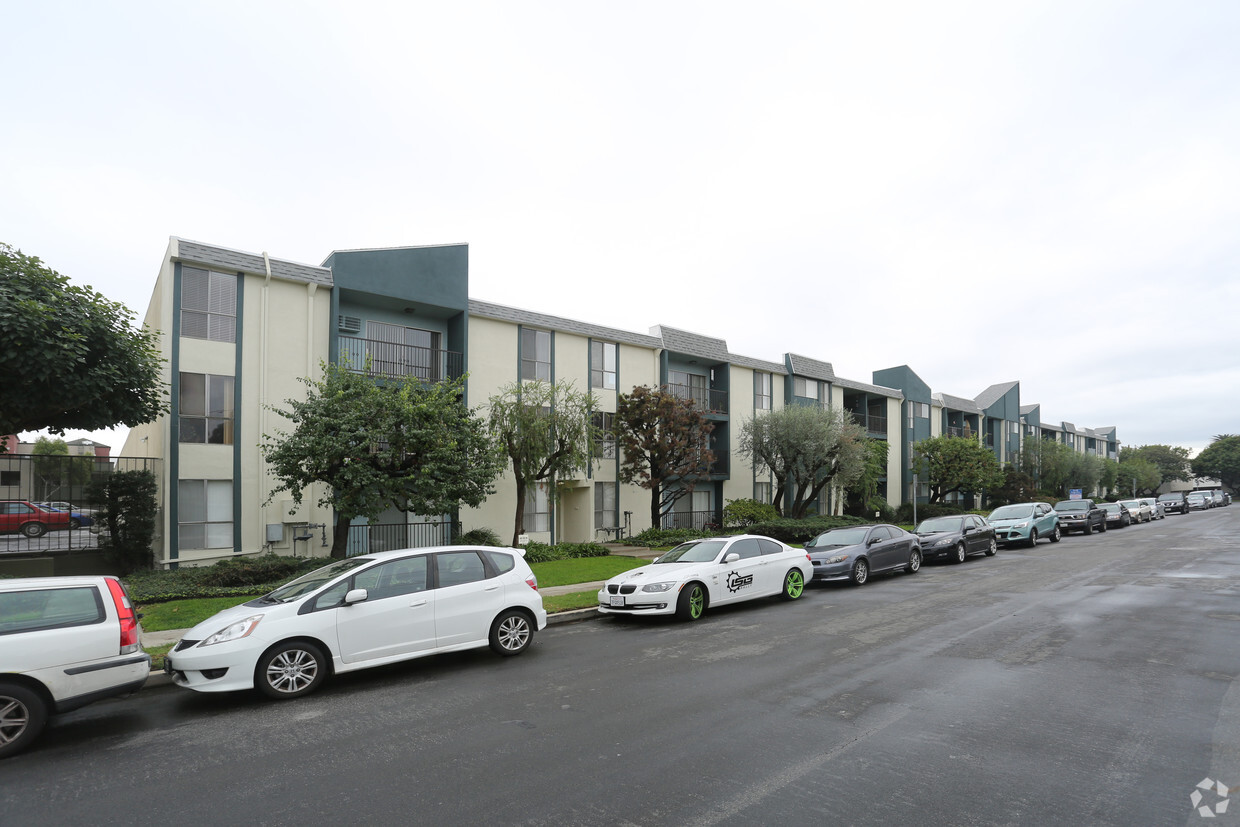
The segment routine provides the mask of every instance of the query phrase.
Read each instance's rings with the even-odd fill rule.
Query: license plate
[[[625,604],[625,600],[624,596],[618,595],[610,595],[610,605],[614,607],[623,607]]]

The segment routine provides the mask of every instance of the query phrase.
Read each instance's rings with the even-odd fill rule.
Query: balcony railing
[[[887,433],[887,428],[888,418],[884,416],[868,415],[862,412],[853,412],[853,415],[856,420],[869,434],[880,435],[885,437]]]
[[[452,535],[452,523],[448,520],[418,523],[376,524],[350,526],[347,541],[347,556],[355,556],[374,552],[408,548],[419,548],[450,544]]]
[[[964,435],[964,431],[963,427],[955,426],[948,426],[946,430],[948,436],[958,437],[962,437]]]
[[[728,414],[728,395],[726,391],[696,387],[680,384],[670,384],[665,387],[674,396],[681,399],[692,399],[697,407],[710,413],[723,414]]]
[[[411,375],[427,382],[433,382],[459,378],[463,373],[463,353],[433,348],[391,343],[376,340],[341,336],[340,340],[341,362],[350,369],[359,372],[367,371],[369,375],[396,377]]]
[[[713,525],[718,523],[716,512],[712,510],[705,511],[674,511],[663,516],[662,521],[662,528],[666,530],[671,529],[692,529],[698,531],[704,531],[708,525]]]

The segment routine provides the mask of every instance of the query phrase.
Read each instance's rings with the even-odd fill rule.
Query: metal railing
[[[708,525],[719,524],[718,515],[712,510],[704,511],[674,511],[662,516],[662,528],[666,530],[671,529],[689,529],[704,531]]]
[[[948,436],[958,437],[962,437],[964,435],[964,431],[963,427],[957,426],[948,426],[946,430]]]
[[[670,384],[665,387],[674,397],[682,399],[692,399],[699,408],[710,413],[725,414],[729,411],[727,391],[697,387],[680,384]]]
[[[886,436],[887,430],[888,418],[884,416],[869,415],[863,412],[851,412],[856,420],[868,433]]]
[[[374,552],[408,548],[420,548],[450,544],[452,536],[452,524],[450,520],[433,522],[356,525],[350,526],[347,540],[346,555],[350,557]]]
[[[428,383],[459,378],[463,373],[463,354],[441,349],[392,343],[369,339],[340,336],[340,362],[352,370],[374,376],[401,376],[412,375]]]

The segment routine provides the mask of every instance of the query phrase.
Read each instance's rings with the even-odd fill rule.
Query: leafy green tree
[[[103,506],[94,514],[100,525],[100,547],[105,558],[117,566],[119,574],[124,575],[134,571],[153,568],[153,546],[156,534],[159,505],[157,497],[158,487],[155,476],[150,470],[115,471],[102,477],[98,483],[92,498]]]
[[[777,481],[772,502],[782,515],[798,519],[805,517],[810,505],[816,502],[822,490],[831,484],[845,489],[863,475],[866,465],[865,433],[849,414],[838,408],[825,408],[809,405],[793,405],[755,416],[743,423],[739,443],[740,452],[749,456],[756,467],[769,469]]]
[[[591,413],[598,403],[592,394],[578,392],[571,382],[559,384],[534,381],[509,384],[489,399],[489,428],[492,436],[503,449],[512,468],[516,487],[516,505],[512,543],[514,547],[523,531],[527,493],[537,482],[546,481],[553,493],[555,480],[585,470],[591,461],[590,445],[601,438],[591,421]]]
[[[1119,453],[1119,460],[1122,462],[1128,459],[1138,457],[1154,464],[1158,468],[1163,482],[1172,481],[1189,481],[1191,472],[1188,448],[1165,445],[1146,445],[1137,447],[1122,446]]]
[[[37,497],[41,500],[70,499],[73,490],[89,483],[94,465],[93,456],[72,456],[65,441],[41,436],[36,442],[31,452],[32,471],[38,482],[40,492]]]
[[[1116,478],[1115,487],[1117,492],[1123,495],[1140,496],[1153,496],[1163,480],[1158,466],[1140,456],[1130,455],[1129,458],[1121,460],[1116,471]]]
[[[872,512],[871,503],[880,498],[879,493],[879,483],[888,473],[889,444],[884,440],[866,437],[864,441],[863,466],[862,473],[847,487],[847,499],[848,513],[867,516]]]
[[[1098,490],[1106,494],[1114,491],[1117,487],[1119,479],[1119,466],[1118,462],[1109,458],[1100,458],[1100,470],[1098,484]]]
[[[476,507],[494,491],[492,483],[503,467],[503,457],[488,435],[485,422],[463,404],[464,379],[428,384],[411,375],[376,380],[337,364],[323,365],[322,379],[301,378],[308,388],[305,400],[287,399],[288,409],[270,408],[293,423],[291,433],[264,434],[260,449],[278,486],[270,492],[267,503],[280,491],[288,491],[299,504],[306,488],[318,482],[326,486],[317,503],[335,509],[332,557],[345,557],[350,522],[358,516],[373,520],[390,507],[414,514],[441,514],[455,510],[461,503]]]
[[[920,441],[914,445],[914,466],[920,476],[930,487],[930,503],[940,502],[951,493],[980,493],[988,489],[998,488],[1003,484],[1004,475],[993,452],[976,439],[968,437],[942,436]]]
[[[709,437],[714,428],[692,398],[683,398],[665,389],[638,386],[631,393],[618,395],[615,419],[616,439],[622,453],[618,476],[621,483],[638,485],[650,491],[650,515],[652,527],[661,528],[663,516],[671,512],[677,500],[692,493],[699,481],[708,476],[715,457],[709,446]]]
[[[92,430],[121,425],[134,426],[154,420],[167,409],[165,385],[161,382],[161,360],[155,333],[145,328],[136,331],[131,325],[133,313],[120,303],[112,302],[89,288],[71,285],[68,279],[34,258],[0,242],[0,435],[45,429],[59,435],[69,428]]]
[[[1196,457],[1191,462],[1191,469],[1196,476],[1217,479],[1225,486],[1234,492],[1240,484],[1240,435],[1221,434]]]
[[[1079,453],[1065,444],[1046,440],[1040,442],[1038,453],[1039,472],[1037,477],[1040,490],[1050,496],[1063,498],[1068,495],[1069,490],[1079,488],[1088,495],[1098,489],[1104,470],[1104,460],[1096,455]]]

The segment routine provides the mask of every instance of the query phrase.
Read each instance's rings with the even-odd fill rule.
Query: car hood
[[[917,536],[922,539],[939,540],[958,537],[962,535],[960,531],[935,531],[931,532],[916,532]]]
[[[692,573],[692,567],[704,564],[692,562],[686,563],[673,562],[673,563],[652,564],[633,569],[612,577],[606,581],[606,585],[636,582],[657,582],[669,579],[673,580],[680,579]]]
[[[989,519],[988,522],[994,527],[1005,527],[1021,523],[1034,521],[1036,518],[1029,516],[1029,517],[998,519]]]
[[[273,614],[287,614],[291,611],[295,612],[300,600],[290,604],[281,604],[277,603],[258,605],[248,605],[254,601],[249,602],[221,611],[193,627],[183,637],[190,640],[201,640],[221,630],[237,621],[259,614],[269,617]]]
[[[806,549],[807,554],[813,559],[819,559],[847,554],[851,555],[860,551],[864,550],[865,546],[861,544],[847,545],[817,546]]]

